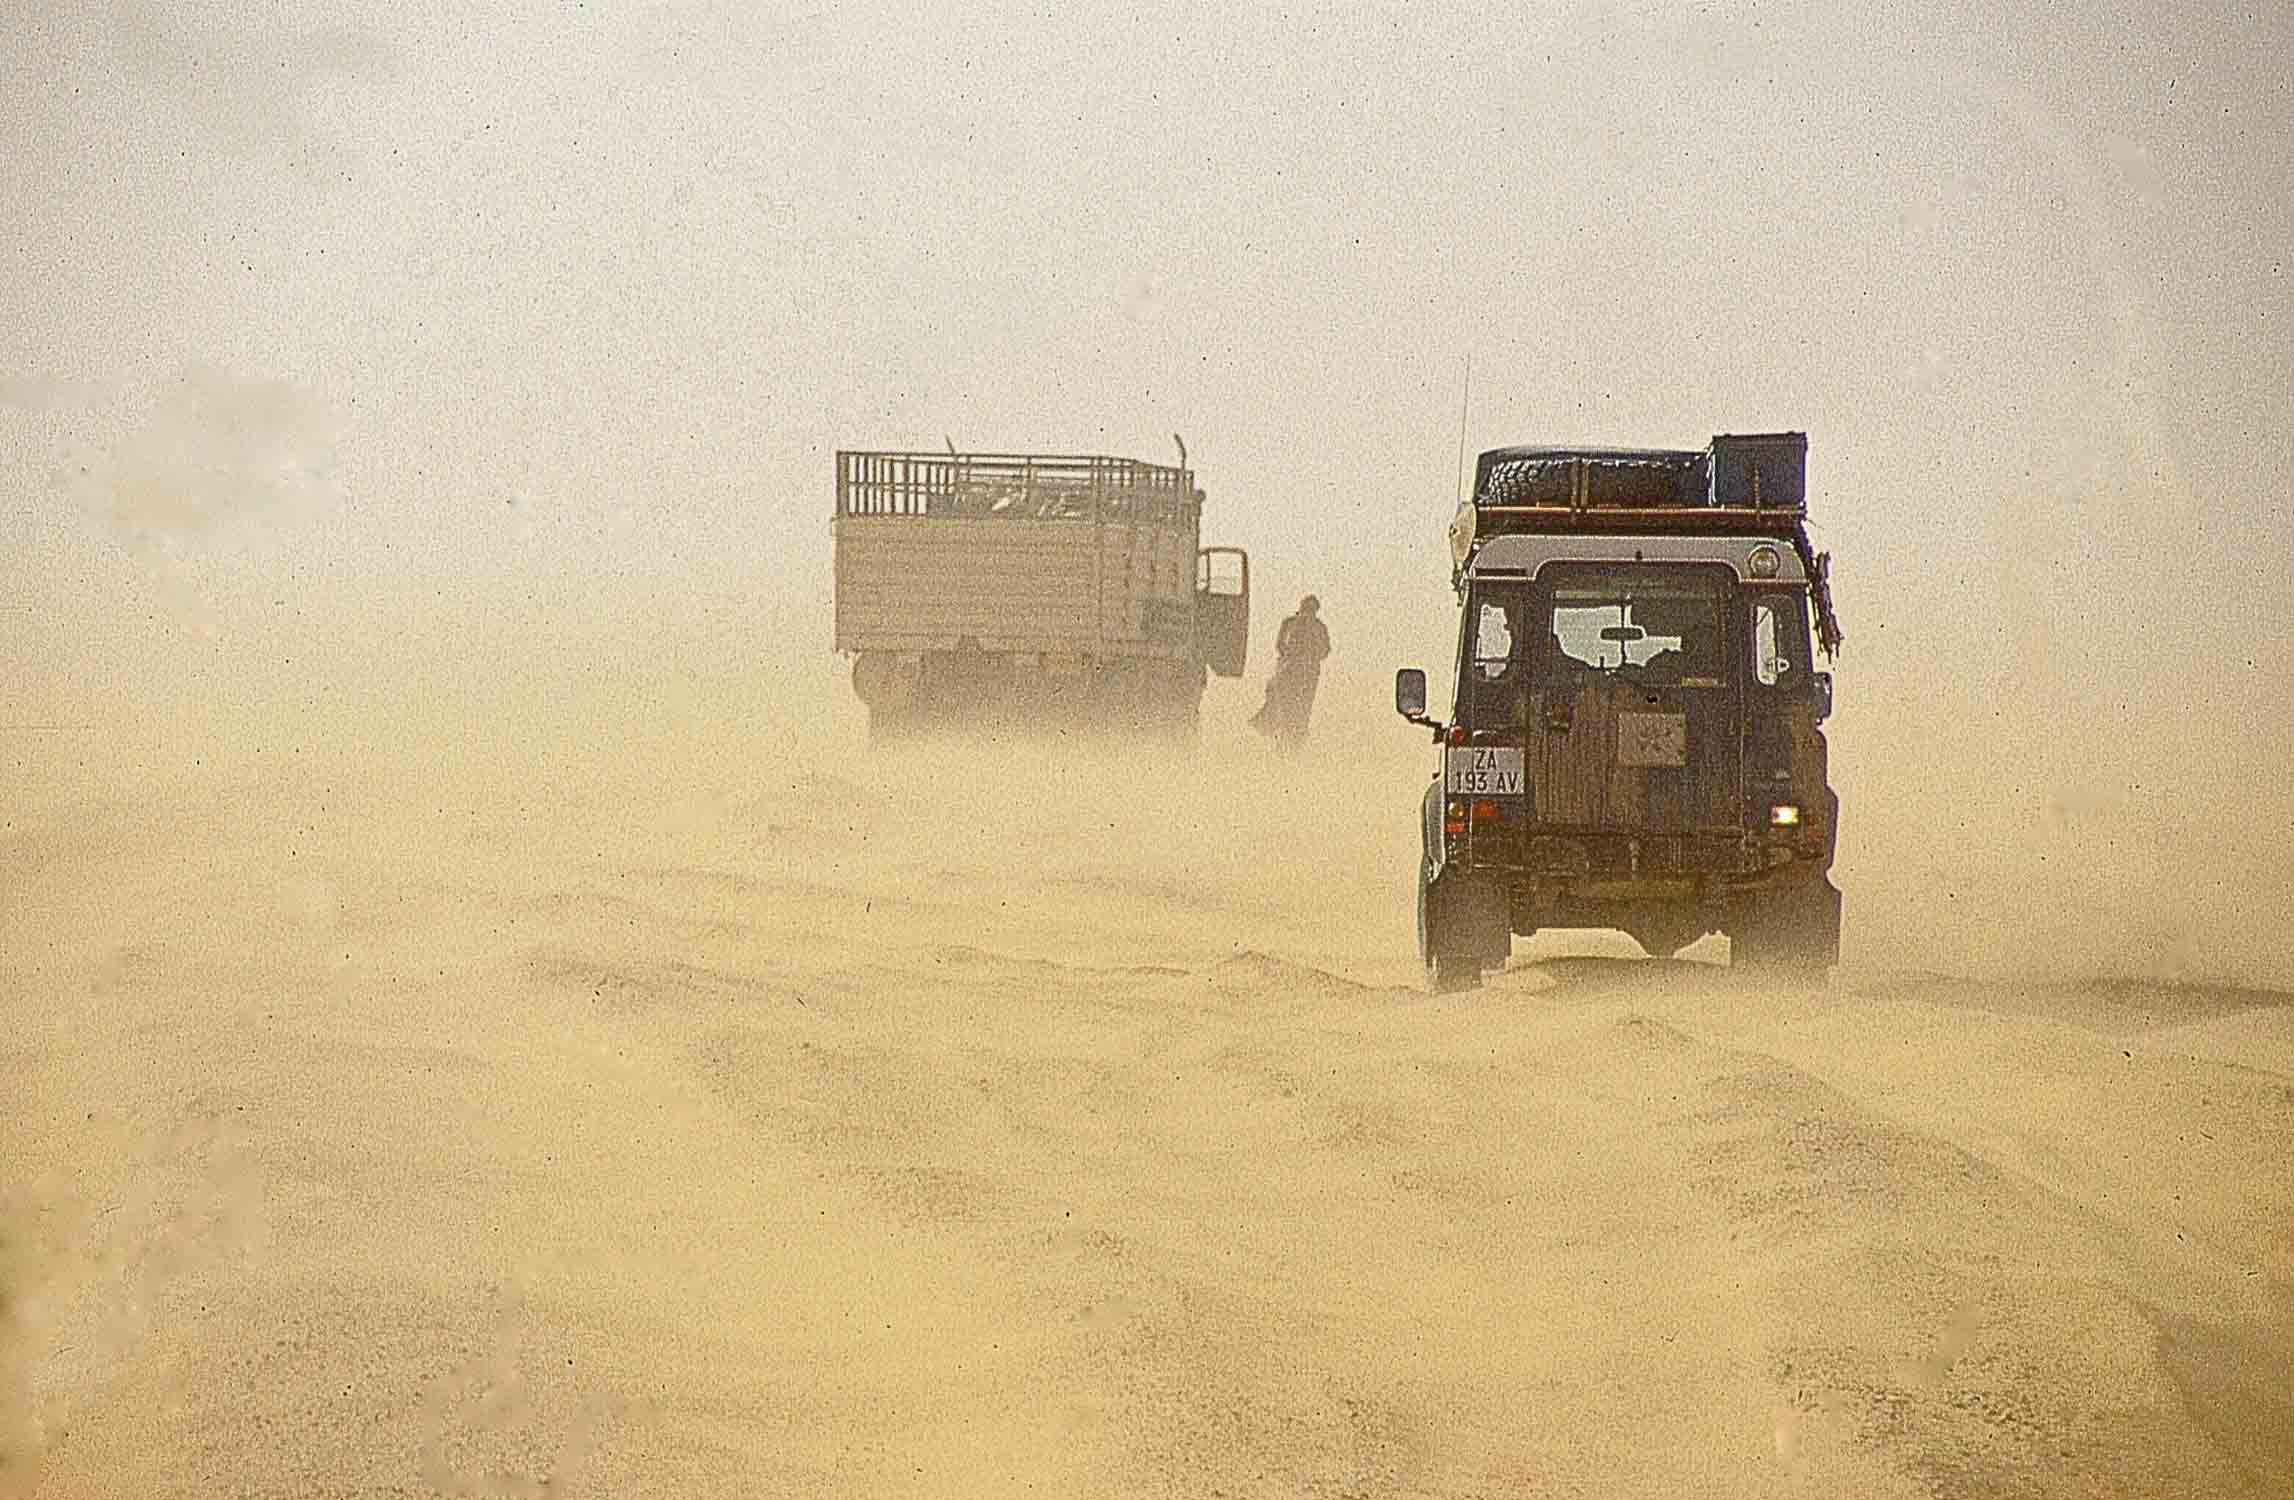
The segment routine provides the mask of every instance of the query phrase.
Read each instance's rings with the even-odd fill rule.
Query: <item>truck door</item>
[[[1200,550],[1196,594],[1196,637],[1202,662],[1212,673],[1229,678],[1239,678],[1245,670],[1249,632],[1250,602],[1249,558],[1243,548],[1211,547]]]
[[[1724,566],[1666,564],[1653,566],[1568,565],[1544,570],[1537,593],[1536,702],[1531,715],[1530,749],[1541,824],[1661,835],[1741,829],[1741,687],[1738,681],[1733,574]]]

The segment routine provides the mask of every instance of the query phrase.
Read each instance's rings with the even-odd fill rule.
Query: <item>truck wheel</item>
[[[1421,963],[1431,968],[1434,957],[1430,889],[1432,873],[1429,863],[1422,858],[1416,886],[1416,929]]]
[[[921,719],[912,705],[903,704],[897,707],[871,707],[868,711],[868,733],[870,745],[880,747],[901,744],[917,737]]]
[[[1202,686],[1200,669],[1185,663],[1172,663],[1164,670],[1157,695],[1156,718],[1159,737],[1179,748],[1192,747],[1199,739]]]
[[[896,706],[912,699],[915,695],[922,675],[920,658],[895,653],[867,652],[859,655],[853,663],[852,679],[856,694],[865,704]]]

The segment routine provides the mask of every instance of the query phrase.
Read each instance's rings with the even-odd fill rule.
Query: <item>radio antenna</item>
[[[1470,348],[1465,357],[1462,381],[1460,427],[1457,463],[1456,502],[1462,504],[1464,500],[1464,476],[1468,413],[1470,402],[1471,356]]]

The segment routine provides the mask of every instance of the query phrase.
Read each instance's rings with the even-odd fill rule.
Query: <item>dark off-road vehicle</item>
[[[1841,639],[1827,584],[1828,558],[1812,551],[1805,525],[1805,437],[1795,434],[1716,437],[1704,451],[1504,447],[1480,456],[1472,495],[1450,527],[1461,616],[1454,707],[1446,724],[1428,717],[1425,673],[1411,668],[1397,674],[1396,708],[1442,743],[1443,769],[1425,795],[1419,894],[1420,950],[1438,989],[1471,985],[1507,959],[1512,937],[1545,928],[1619,928],[1660,958],[1714,930],[1729,935],[1735,960],[1814,972],[1837,961],[1842,898],[1829,878],[1838,821],[1821,724],[1831,710],[1831,676],[1814,669],[1813,647],[1831,659]]]

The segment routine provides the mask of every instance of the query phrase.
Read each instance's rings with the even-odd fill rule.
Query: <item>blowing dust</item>
[[[1411,931],[1417,801],[1432,749],[1391,715],[1367,648],[1326,678],[1312,743],[1284,759],[1244,726],[1257,684],[1214,686],[1191,753],[1050,735],[868,749],[832,664],[799,660],[728,700],[715,628],[535,611],[507,633],[405,621],[358,675],[326,655],[376,622],[308,615],[290,643],[241,621],[172,663],[236,688],[46,762],[19,747],[0,948],[26,1024],[9,1032],[8,1494],[348,1493],[395,1484],[452,1493],[1009,1493],[1667,1491],[1689,1474],[1715,1494],[2278,1493],[2293,1479],[2284,1289],[2294,1277],[2282,1153],[2294,1128],[2294,1006],[2258,982],[2282,956],[2194,898],[2160,907],[2235,809],[2181,806],[2164,822],[2044,804],[1874,748],[1877,695],[1844,665],[1833,761],[1847,810],[1848,961],[1824,989],[1765,991],[1728,971],[1723,940],[1653,963],[1617,934],[1542,934],[1472,998],[1425,994]]]
[[[11,14],[0,331],[0,1500],[239,1495],[2286,1497],[2294,1478],[2294,805],[2282,730],[2294,701],[2286,19],[1802,9],[1743,18],[1633,6],[1338,8],[1317,16],[830,8],[431,6],[238,18],[148,0]],[[1389,709],[1393,670],[1423,666],[1443,704],[1457,644],[1443,533],[1466,454],[1509,442],[1700,446],[1715,432],[1808,431],[1811,514],[1847,631],[1830,722],[1844,961],[1819,984],[1755,978],[1717,937],[1656,961],[1619,933],[1537,933],[1474,993],[1432,994],[1414,952],[1418,809],[1434,750]],[[831,632],[831,455],[850,445],[1177,456],[1206,486],[1202,541],[1250,550],[1258,614],[1246,679],[1212,683],[1191,749],[1047,733],[873,748]],[[1251,730],[1278,617],[1311,591],[1334,640],[1305,750],[1282,757]]]

